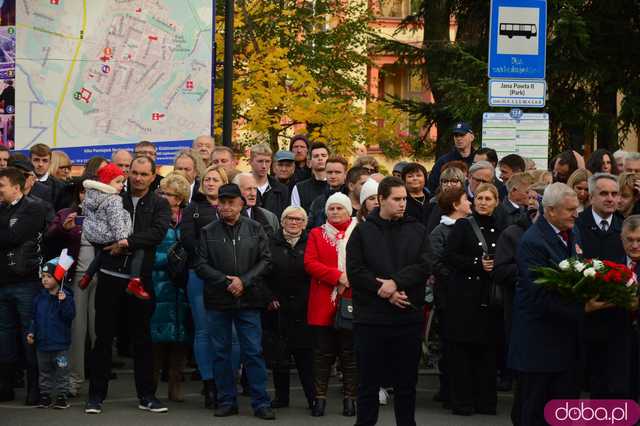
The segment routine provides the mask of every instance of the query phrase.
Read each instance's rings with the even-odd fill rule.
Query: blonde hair
[[[226,170],[221,166],[212,165],[206,168],[200,176],[200,180],[201,184],[199,187],[199,192],[203,194],[204,188],[202,184],[205,178],[210,172],[215,171],[219,176],[223,184],[229,183],[229,179]]]
[[[296,206],[290,205],[292,206],[289,206],[282,212],[280,220],[281,221],[281,225],[284,226],[284,219],[291,213],[301,213],[301,214],[304,218],[304,227],[306,227],[308,220],[308,216],[304,208]]]
[[[581,168],[574,171],[570,176],[567,181],[567,185],[573,189],[578,184],[582,182],[587,182],[592,175],[592,174],[587,168]]]
[[[164,192],[172,192],[179,196],[184,204],[189,201],[190,191],[190,185],[187,179],[182,172],[175,171],[170,173],[160,181],[159,189]]]
[[[550,171],[537,169],[538,170],[532,170],[528,172],[532,175],[535,181],[535,183],[540,183],[547,184],[547,180],[550,179],[552,180],[552,174]]]
[[[498,192],[496,188],[493,184],[489,183],[482,183],[476,188],[475,195],[477,198],[477,195],[483,192],[491,192],[494,197],[496,201],[499,201],[499,196]]]
[[[253,145],[250,149],[250,160],[259,155],[263,155],[271,157],[273,153],[270,147],[266,144],[255,144],[257,145]]]
[[[533,176],[529,173],[514,173],[510,178],[506,184],[508,192],[519,186],[525,184],[531,186],[534,182]]]
[[[636,180],[640,179],[640,174],[636,173],[624,172],[619,175],[618,178],[619,191],[621,192],[625,190],[633,193],[635,185]]]
[[[52,151],[51,156],[50,166],[48,171],[50,175],[55,176],[57,172],[60,167],[68,165],[73,165],[68,155],[63,151],[55,150],[57,151]]]

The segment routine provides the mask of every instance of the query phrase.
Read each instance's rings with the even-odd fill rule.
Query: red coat
[[[316,227],[310,231],[304,259],[305,270],[311,275],[311,282],[309,294],[307,320],[310,325],[319,326],[333,326],[337,307],[331,300],[331,294],[338,284],[338,280],[343,271],[338,270],[337,249],[328,242],[323,235],[323,227]],[[346,298],[351,298],[351,289],[347,289],[342,295]]]

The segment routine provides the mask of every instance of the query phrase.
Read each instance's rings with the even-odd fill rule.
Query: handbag
[[[338,301],[337,310],[335,315],[334,324],[334,328],[338,329],[353,330],[353,299],[348,299],[340,297]]]
[[[169,247],[167,254],[167,273],[172,283],[179,288],[185,288],[188,280],[188,254],[181,240],[177,240],[173,245]]]
[[[491,308],[502,308],[504,305],[504,294],[503,290],[501,286],[496,284],[492,278],[490,285],[488,297],[488,306]],[[474,233],[476,237],[481,244],[482,245],[483,255],[489,254],[488,245],[474,217],[472,216],[468,218]]]

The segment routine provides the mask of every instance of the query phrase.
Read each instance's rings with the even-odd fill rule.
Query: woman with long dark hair
[[[611,152],[605,149],[598,149],[593,152],[587,162],[586,167],[592,174],[599,173],[608,173],[618,175],[620,171],[618,169],[617,164]]]

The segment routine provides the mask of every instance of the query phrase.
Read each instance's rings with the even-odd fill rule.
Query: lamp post
[[[224,52],[224,72],[223,76],[224,80],[223,115],[223,145],[231,148],[232,140],[232,101],[233,79],[233,44],[234,22],[234,0],[225,0],[225,29]]]

